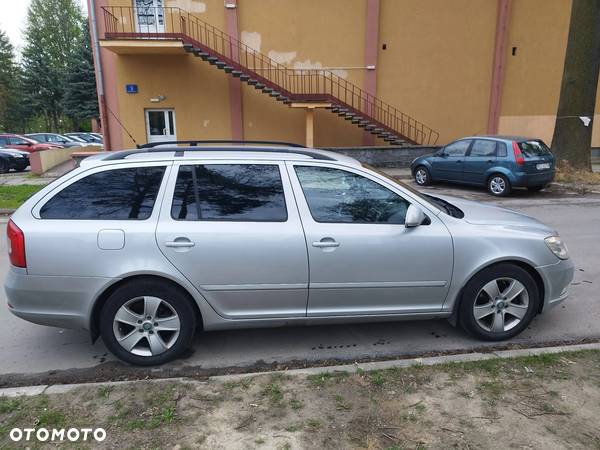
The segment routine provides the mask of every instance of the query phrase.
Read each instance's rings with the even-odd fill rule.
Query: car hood
[[[548,235],[556,234],[556,231],[534,218],[525,214],[501,207],[495,206],[443,195],[436,196],[451,203],[462,210],[465,216],[463,220],[473,225],[496,226],[500,226],[513,229],[525,229],[542,233]]]

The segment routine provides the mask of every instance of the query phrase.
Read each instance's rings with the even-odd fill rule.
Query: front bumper
[[[4,286],[7,295],[9,311],[18,317],[36,324],[65,328],[84,329],[89,329],[93,303],[98,293],[103,291],[106,286],[113,280],[108,278],[94,277],[69,277],[28,275],[24,269],[9,267]]]
[[[558,304],[565,300],[568,296],[568,288],[574,278],[575,266],[571,258],[567,260],[560,260],[554,264],[536,267],[537,270],[543,280],[545,293],[544,298],[543,311]]]

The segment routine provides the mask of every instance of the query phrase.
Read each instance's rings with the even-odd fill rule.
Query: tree
[[[25,45],[22,54],[23,82],[27,103],[36,113],[45,117],[50,129],[57,131],[61,128],[60,123],[63,113],[63,106],[62,102],[67,76],[71,70],[70,65],[81,40],[83,16],[79,6],[72,0],[32,0],[27,12],[27,23],[24,35],[25,39]]]
[[[9,108],[11,101],[11,96],[13,92],[16,65],[14,62],[14,49],[7,35],[0,29],[0,130],[6,131],[8,128],[7,119],[9,116]]]
[[[552,149],[560,162],[565,161],[573,168],[591,171],[591,143],[594,113],[600,65],[600,0],[573,0],[572,4],[570,24],[559,103],[552,145]],[[579,117],[588,117],[591,121],[586,124],[587,120]]]
[[[75,123],[99,117],[99,110],[92,50],[90,40],[89,25],[86,20],[83,30],[79,46],[74,53],[71,65],[71,70],[70,74],[67,78],[67,83],[63,100],[63,107],[67,116],[73,118]]]

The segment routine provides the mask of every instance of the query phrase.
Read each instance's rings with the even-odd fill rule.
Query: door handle
[[[459,163],[462,163],[462,160],[458,160],[455,162]]]
[[[487,163],[491,163],[490,164],[494,162],[491,160],[487,160]]]
[[[194,247],[195,243],[189,240],[176,240],[174,241],[168,241],[163,244],[167,247],[176,248],[183,248]]]
[[[333,241],[316,241],[318,242],[313,242],[312,245],[313,247],[322,248],[332,248],[339,247],[340,243]]]

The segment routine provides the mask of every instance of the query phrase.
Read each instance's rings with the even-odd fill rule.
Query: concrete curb
[[[560,346],[497,351],[488,353],[481,352],[418,358],[360,363],[332,366],[327,366],[278,371],[272,371],[213,376],[206,381],[201,381],[184,377],[141,380],[53,385],[40,385],[0,389],[0,397],[34,396],[44,394],[64,394],[81,387],[102,387],[121,386],[140,382],[155,383],[175,382],[193,384],[206,384],[212,381],[225,382],[284,372],[287,375],[314,375],[324,373],[346,372],[353,373],[364,371],[383,370],[393,368],[404,368],[419,365],[431,366],[449,363],[454,363],[478,361],[494,359],[505,359],[517,357],[568,352],[582,350],[600,350],[600,343],[591,343],[589,344],[566,345]]]

